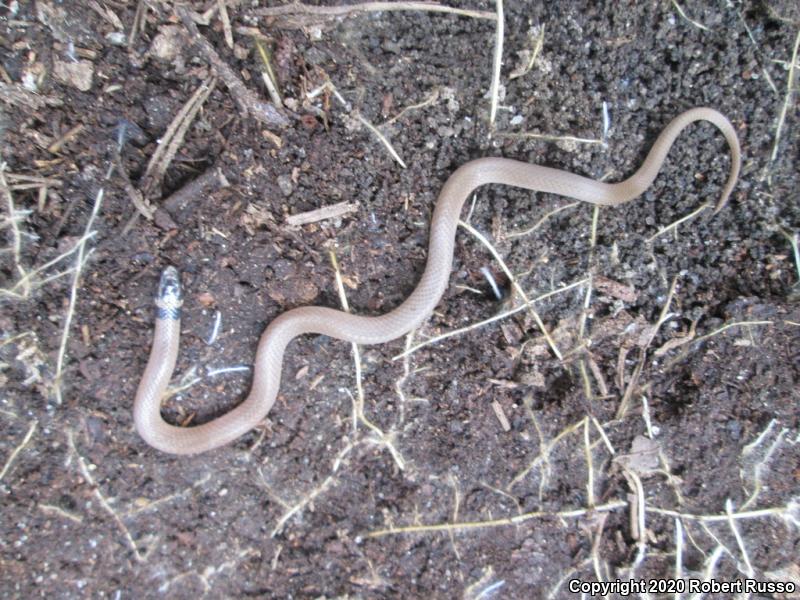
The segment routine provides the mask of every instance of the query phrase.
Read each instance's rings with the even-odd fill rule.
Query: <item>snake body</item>
[[[734,127],[727,118],[715,110],[703,107],[689,110],[673,119],[660,134],[641,166],[630,178],[617,183],[604,183],[564,171],[502,158],[483,158],[471,161],[458,168],[445,183],[436,204],[430,228],[430,240],[426,267],[417,287],[401,305],[384,315],[372,317],[360,316],[329,308],[315,306],[298,308],[285,312],[272,321],[261,336],[254,362],[252,387],[246,399],[227,413],[206,423],[190,427],[173,426],[161,417],[161,401],[174,369],[179,349],[181,297],[180,275],[174,267],[167,267],[162,274],[156,299],[156,319],[153,346],[134,401],[134,420],[137,431],[148,444],[165,452],[177,454],[197,454],[225,445],[254,428],[269,412],[279,391],[284,351],[292,339],[303,334],[321,334],[358,344],[376,344],[395,340],[420,325],[434,310],[447,287],[452,264],[457,225],[462,205],[474,189],[485,184],[502,184],[559,195],[599,205],[614,206],[627,202],[638,196],[652,184],[677,136],[688,125],[699,120],[709,121],[722,132],[730,148],[731,164],[728,178],[716,207],[717,211],[725,205],[737,180],[741,161],[739,144]]]

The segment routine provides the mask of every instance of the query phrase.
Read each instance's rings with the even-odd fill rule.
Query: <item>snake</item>
[[[600,206],[618,206],[639,196],[653,183],[674,141],[688,125],[701,120],[710,122],[722,133],[730,149],[729,175],[715,208],[715,214],[725,206],[737,181],[741,164],[741,151],[734,126],[724,115],[712,108],[700,107],[681,113],[662,130],[640,167],[628,179],[615,183],[607,183],[562,170],[500,157],[477,158],[458,167],[444,184],[436,202],[431,222],[426,266],[417,286],[399,306],[380,316],[363,316],[323,306],[303,306],[286,311],[272,320],[261,335],[254,360],[251,388],[246,398],[229,411],[205,423],[189,426],[179,426],[168,423],[161,415],[161,405],[175,367],[179,349],[181,312],[183,301],[179,270],[169,265],[161,273],[155,300],[155,327],[151,351],[135,397],[133,411],[135,429],[147,444],[163,452],[181,455],[199,454],[224,446],[256,427],[271,410],[280,389],[284,353],[292,339],[305,334],[319,334],[361,345],[382,344],[401,337],[421,325],[433,312],[448,286],[453,259],[456,233],[462,206],[475,189],[486,184],[499,184],[562,196]]]

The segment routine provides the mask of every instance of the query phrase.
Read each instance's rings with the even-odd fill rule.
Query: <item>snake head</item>
[[[180,318],[181,307],[183,302],[179,271],[174,267],[168,266],[162,272],[155,301],[158,318],[176,320]]]

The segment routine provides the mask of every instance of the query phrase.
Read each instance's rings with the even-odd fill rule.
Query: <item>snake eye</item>
[[[179,272],[175,267],[169,266],[162,271],[158,288],[157,296],[157,300],[164,302],[179,303],[182,299],[182,295]]]

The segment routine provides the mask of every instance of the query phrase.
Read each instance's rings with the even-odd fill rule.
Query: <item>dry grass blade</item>
[[[432,2],[417,2],[367,2],[358,4],[335,6],[314,6],[296,2],[282,6],[256,9],[253,13],[259,16],[271,17],[295,15],[304,15],[334,17],[345,16],[358,13],[373,12],[408,11],[414,11],[443,13],[479,19],[496,20],[496,13],[489,11],[480,11],[460,9]]]
[[[409,112],[426,107],[435,103],[439,100],[440,91],[436,87],[426,99],[418,103],[407,106],[401,110],[398,114],[384,122],[381,126],[389,125],[399,120]]]
[[[628,506],[627,502],[621,501],[614,501],[590,508],[557,511],[536,511],[517,515],[513,517],[501,518],[483,521],[445,523],[429,525],[419,525],[395,527],[369,532],[364,537],[372,538],[403,534],[459,531],[463,531],[512,525],[517,525],[533,519],[561,519],[582,517],[589,514],[609,512]]]
[[[669,311],[676,290],[677,282],[677,275],[673,280],[670,287],[665,304],[662,308],[659,318],[655,325],[651,327],[649,334],[644,345],[640,347],[639,360],[636,366],[624,393],[616,414],[616,418],[621,419],[626,415],[635,391],[637,390],[638,385],[641,374],[644,368],[647,351],[652,343],[661,327],[672,315]]]
[[[89,254],[86,249],[86,241],[91,238],[91,234],[105,195],[105,186],[110,178],[114,168],[113,162],[108,169],[103,180],[102,185],[96,194],[91,213],[87,221],[83,237],[77,245],[77,254],[73,271],[73,277],[67,310],[64,320],[60,344],[57,358],[56,371],[53,381],[54,392],[57,404],[62,404],[62,392],[61,385],[66,357],[68,339],[72,321],[74,315],[80,284],[81,273]]]
[[[65,251],[56,257],[28,271],[11,287],[7,289],[0,289],[0,295],[18,299],[23,299],[27,298],[32,290],[67,274],[70,270],[62,272],[39,279],[38,275],[49,269],[68,257],[80,248],[80,244],[84,243],[95,236],[96,232],[91,232],[79,238],[71,248]],[[21,287],[22,291],[18,291]]]
[[[15,460],[22,450],[27,446],[36,430],[39,421],[35,420],[30,423],[29,428],[21,443],[12,451],[0,472],[0,480],[2,480],[10,470]]]
[[[512,80],[523,76],[530,72],[533,68],[539,55],[543,48],[546,27],[543,25],[534,29],[535,33],[531,39],[533,47],[530,51],[527,50],[523,53],[528,56],[527,61],[509,74],[509,79]]]
[[[398,467],[401,471],[405,469],[405,461],[400,453],[394,445],[392,440],[393,436],[391,432],[387,434],[368,419],[364,411],[365,401],[362,372],[362,365],[359,345],[355,343],[351,344],[355,366],[357,396],[353,398],[353,433],[357,433],[357,426],[360,422],[370,429],[375,437],[374,441],[380,445],[386,446]],[[335,252],[331,249],[329,255],[335,274],[335,279],[342,309],[349,314],[350,310],[344,286],[344,282]]]
[[[563,357],[551,335],[533,306],[531,301],[499,253],[489,241],[478,231],[466,222],[459,220],[459,225],[465,229],[483,245],[493,256],[511,283],[515,291],[519,294],[523,301],[525,306],[528,307],[531,314],[554,354],[559,360],[563,360]]]
[[[278,85],[277,79],[272,68],[269,52],[266,47],[264,41],[254,36],[253,39],[264,69],[262,72],[262,78],[273,102],[277,107],[282,108],[283,104]]]
[[[212,77],[201,84],[190,98],[178,112],[168,127],[158,147],[151,158],[144,174],[142,187],[146,198],[152,198],[160,188],[164,176],[175,155],[183,142],[186,133],[194,118],[216,85],[216,79]]]
[[[83,124],[78,124],[69,130],[58,139],[47,147],[47,151],[53,154],[58,154],[65,144],[72,140],[82,132],[85,127]]]
[[[404,352],[393,357],[393,361],[399,359],[414,353],[424,347],[437,343],[441,341],[467,332],[504,319],[529,308],[527,303],[506,311],[505,311],[494,316],[472,324],[431,338],[406,349]],[[529,300],[531,305],[550,297],[573,289],[587,283],[589,279],[583,279],[570,284],[556,289]]]
[[[726,324],[716,329],[709,333],[696,338],[690,342],[691,346],[698,344],[722,333],[731,328],[742,326],[746,327],[765,326],[773,325],[775,321],[767,320],[762,321],[737,321]],[[665,364],[665,368],[669,368],[684,359],[689,354],[689,350],[687,349],[669,362]]]
[[[354,114],[358,120],[375,136],[388,151],[394,160],[403,168],[407,168],[406,164],[385,136],[376,127],[357,112]]]
[[[604,139],[586,138],[568,135],[543,134],[528,132],[499,132],[494,134],[496,137],[512,139],[531,139],[543,141],[576,143],[592,145],[605,145]]]
[[[12,252],[15,268],[23,281],[26,277],[26,272],[21,263],[21,258],[22,236],[17,223],[19,215],[15,207],[14,200],[9,187],[6,181],[5,174],[6,165],[3,162],[0,166],[0,193],[4,197],[7,209],[8,215],[7,221],[12,231]]]
[[[787,89],[783,104],[777,122],[772,152],[770,158],[770,166],[774,163],[778,156],[781,137],[787,114],[792,104],[793,96],[795,92],[795,87],[796,71],[798,56],[798,50],[800,47],[800,30],[798,30],[794,44],[787,82]]]
[[[499,97],[500,78],[502,62],[504,35],[504,19],[503,0],[496,0],[496,26],[495,45],[493,57],[493,66],[490,93],[491,102],[490,107],[490,128],[494,128],[495,121],[498,107]]]
[[[672,3],[676,10],[682,18],[694,26],[702,30],[707,31],[711,31],[708,27],[699,22],[688,17],[682,8],[677,2],[676,0],[672,0]]]
[[[550,211],[543,216],[531,227],[527,229],[518,231],[512,231],[505,235],[506,239],[512,239],[518,237],[526,236],[534,232],[550,218],[560,212],[580,205],[580,202],[574,202],[556,208]]]
[[[657,238],[668,232],[676,229],[679,225],[692,219],[707,209],[712,207],[712,205],[708,203],[704,203],[699,208],[688,214],[680,218],[668,225],[659,229],[659,231],[647,239],[648,244],[652,242]]]

